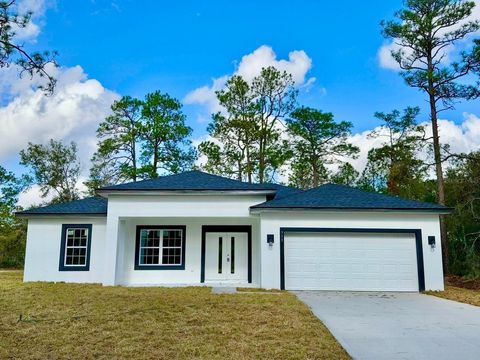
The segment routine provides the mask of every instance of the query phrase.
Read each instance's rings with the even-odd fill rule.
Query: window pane
[[[85,266],[87,263],[87,252],[89,229],[87,228],[66,228],[65,239],[64,265],[77,266]]]
[[[181,265],[182,237],[183,233],[181,229],[140,229],[140,236],[139,264],[144,265]]]
[[[159,249],[157,248],[144,248],[140,249],[140,264],[152,265],[153,264],[159,264]]]
[[[79,246],[83,246],[83,247],[87,246],[87,237],[82,237],[79,242]]]
[[[170,247],[175,246],[181,247],[182,234],[182,230],[164,230],[163,233],[163,244],[164,248],[166,246]]]
[[[67,239],[67,246],[73,246],[74,244],[74,237],[72,236],[68,236]]]
[[[231,237],[231,274],[234,274],[235,272],[235,237]]]
[[[222,254],[223,250],[222,249],[223,241],[222,237],[219,237],[219,245],[218,250],[219,248],[218,257],[218,273],[221,274],[222,272]]]
[[[141,247],[158,247],[160,239],[159,240],[160,235],[160,231],[156,230],[141,230]]]

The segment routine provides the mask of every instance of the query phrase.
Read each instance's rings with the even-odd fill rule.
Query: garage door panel
[[[286,234],[284,240],[285,262],[285,289],[300,290],[336,290],[381,291],[418,291],[418,277],[417,270],[415,238],[413,234],[321,233],[306,233],[302,234]]]

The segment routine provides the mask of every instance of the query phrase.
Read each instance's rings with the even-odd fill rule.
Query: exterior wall
[[[149,217],[153,216],[158,217],[250,217],[250,207],[265,201],[266,195],[226,195],[148,195],[140,196],[110,195],[108,199],[108,218],[121,217]]]
[[[262,212],[258,214],[250,214],[249,207],[265,200],[265,195],[224,195],[199,195],[113,196],[109,198],[108,217],[33,217],[29,219],[24,277],[24,281],[57,281],[87,283],[102,283],[106,285],[149,285],[172,284],[191,285],[200,284],[201,260],[201,225],[252,225],[252,285],[267,288],[280,288],[280,227],[373,228],[420,229],[422,234],[426,290],[443,290],[443,278],[439,223],[439,218],[436,214],[371,212],[316,212],[310,211]],[[135,232],[137,225],[186,225],[186,250],[185,270],[134,270]],[[92,236],[89,271],[58,271],[59,264],[62,224],[83,224],[92,224]],[[432,250],[427,243],[427,236],[436,236],[436,248]],[[274,234],[276,240],[272,248],[267,243],[267,234]]]
[[[260,264],[259,221],[258,217],[240,218],[149,218],[141,217],[143,218],[128,218],[124,220],[125,235],[119,243],[119,253],[116,279],[116,283],[122,285],[200,285],[201,259],[201,235],[203,225],[252,225],[252,286],[259,286],[260,282]],[[134,270],[136,225],[186,225],[185,270]]]
[[[32,218],[28,220],[28,226],[24,275],[24,281],[43,281],[66,282],[89,283],[98,283],[102,282],[104,266],[104,257],[106,217],[95,217],[91,218],[83,217],[57,217],[55,218],[47,217],[42,218]],[[59,271],[59,266],[62,224],[92,224],[92,231],[90,261],[90,271]]]
[[[250,206],[266,201],[264,195],[145,195],[141,196],[123,195],[113,195],[109,197],[108,206],[107,229],[105,247],[105,253],[110,255],[105,260],[105,272],[103,280],[103,285],[129,284],[127,285],[164,284],[200,284],[201,236],[201,225],[252,225],[252,282],[259,282],[259,246],[257,241],[258,227],[258,217],[250,215]],[[187,225],[186,244],[186,270],[133,270],[135,233],[135,225],[165,225]]]
[[[261,287],[280,289],[280,227],[308,227],[331,228],[363,228],[420,229],[422,233],[422,240],[424,261],[425,283],[426,290],[444,290],[442,260],[440,239],[439,216],[434,214],[407,213],[390,213],[382,212],[372,213],[350,212],[324,212],[302,211],[292,211],[288,212],[267,212],[261,213],[260,232],[261,258]],[[428,236],[436,236],[436,247],[432,250],[426,241]],[[274,234],[276,240],[272,248],[266,243],[267,234]]]

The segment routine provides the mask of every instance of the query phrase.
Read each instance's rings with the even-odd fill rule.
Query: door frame
[[[238,232],[247,234],[247,248],[248,270],[248,284],[252,283],[252,225],[202,225],[201,252],[201,265],[200,282],[203,283],[205,282],[205,268],[206,246],[206,233],[211,232]]]
[[[415,236],[417,266],[417,270],[419,289],[420,293],[425,290],[425,280],[422,241],[422,233],[421,229],[399,229],[363,228],[330,228],[292,227],[280,227],[280,286],[281,290],[285,290],[285,256],[284,241],[285,233],[345,233],[361,233],[384,234],[414,234]]]

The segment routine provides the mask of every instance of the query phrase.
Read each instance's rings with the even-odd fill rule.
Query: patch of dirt
[[[445,278],[445,280],[446,285],[462,288],[474,290],[480,290],[480,279],[472,280],[467,280],[459,276],[449,276]]]

